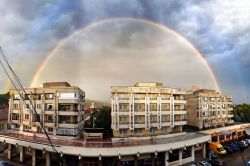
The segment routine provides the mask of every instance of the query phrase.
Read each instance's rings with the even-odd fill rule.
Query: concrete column
[[[19,147],[20,159],[21,164],[22,163],[24,159],[24,147],[19,146],[21,147]]]
[[[164,161],[165,159],[164,163],[165,161],[165,166],[169,166],[169,160],[168,162],[169,158],[169,152],[167,150],[165,153]]]
[[[98,158],[98,166],[102,166],[102,160],[99,160]]]
[[[138,158],[139,157],[135,156],[134,161],[134,166],[138,166]]]
[[[32,149],[32,166],[36,166],[36,150],[34,149]]]
[[[191,148],[191,155],[192,161],[195,161],[195,150],[193,145]]]
[[[121,160],[119,158],[117,161],[117,166],[120,166],[121,164]]]
[[[83,166],[83,159],[80,159],[78,162],[78,166]]]
[[[46,166],[50,166],[51,165],[51,161],[50,157],[51,159],[50,152],[46,152],[45,156],[46,162]]]
[[[206,143],[201,144],[204,146],[202,146],[203,148],[203,158],[206,158]]]
[[[9,144],[8,145],[8,159],[11,160],[12,152],[12,147],[11,146],[13,145]]]
[[[181,149],[179,149],[179,165],[181,166],[183,164],[182,160],[182,156],[183,150]]]
[[[63,160],[63,166],[67,166],[66,158],[64,156],[62,160]]]
[[[152,166],[155,166],[155,158],[156,158],[155,154],[151,154],[151,162]]]

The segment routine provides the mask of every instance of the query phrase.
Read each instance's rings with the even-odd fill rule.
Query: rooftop
[[[51,140],[54,145],[61,146],[69,146],[84,147],[89,148],[93,147],[97,148],[110,147],[127,147],[136,146],[151,145],[168,144],[176,142],[180,142],[194,139],[195,138],[202,138],[208,136],[208,134],[200,133],[184,133],[179,135],[165,138],[151,139],[136,139],[128,141],[124,141],[112,142],[110,139],[106,140],[86,140],[78,138],[70,140],[69,139],[57,138],[52,138],[51,136]],[[29,136],[18,133],[12,133],[7,133],[0,135],[0,137],[5,137],[12,138],[23,141],[34,142],[41,144],[49,144],[47,138],[43,137],[33,136]]]
[[[71,85],[67,82],[50,82],[46,83],[43,83],[43,87],[45,88],[54,87],[70,87]]]

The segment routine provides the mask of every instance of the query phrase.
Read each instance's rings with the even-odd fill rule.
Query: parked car
[[[243,144],[240,142],[236,142],[236,144],[239,148],[239,150],[244,150],[245,148],[244,144]]]
[[[215,153],[221,155],[227,154],[226,153],[226,151],[222,145],[218,142],[212,142],[210,143],[209,144],[209,150],[211,150]]]
[[[247,141],[243,140],[239,141],[246,147],[248,147],[248,145],[249,145]]]
[[[226,164],[223,160],[219,159],[216,159],[212,160],[207,161],[213,166],[226,166]]]
[[[250,139],[245,139],[245,140],[250,146]]]
[[[198,161],[198,164],[201,166],[213,166],[211,164],[206,161]]]
[[[234,152],[239,151],[239,148],[237,144],[232,142],[228,144],[229,148],[230,146]]]
[[[222,146],[224,147],[228,154],[229,153],[230,153],[234,152],[233,148],[227,145]]]

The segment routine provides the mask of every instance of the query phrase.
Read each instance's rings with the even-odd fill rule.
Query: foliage
[[[108,137],[112,136],[111,121],[111,108],[106,106],[104,106],[97,110],[95,109],[92,114],[90,120],[86,121],[85,124],[85,128],[93,128],[93,125],[94,127],[95,128],[103,128],[104,130],[104,136],[107,137]],[[93,124],[94,122],[94,125]]]
[[[250,104],[240,104],[242,105],[237,105],[236,108],[235,106],[233,111],[234,113],[234,117],[236,122],[250,122]]]
[[[8,101],[10,97],[9,91],[8,93],[4,94],[0,94],[0,108],[3,108],[8,107]]]

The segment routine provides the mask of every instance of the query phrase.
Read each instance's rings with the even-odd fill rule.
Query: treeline
[[[9,92],[5,94],[0,94],[0,109],[3,108],[4,108],[8,107],[8,103],[10,95]]]
[[[250,123],[250,104],[243,104],[235,106],[233,111],[234,113],[234,118],[235,122],[246,122]]]

